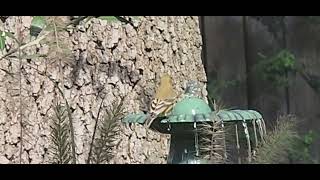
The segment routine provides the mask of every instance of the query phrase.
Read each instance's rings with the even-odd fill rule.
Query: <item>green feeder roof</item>
[[[262,119],[262,115],[256,111],[252,110],[222,110],[218,112],[215,112],[216,114],[221,119],[226,122],[229,121],[245,121],[255,119]]]
[[[199,114],[207,114],[212,112],[211,108],[208,105],[205,101],[199,98],[195,97],[186,97],[175,105],[172,111],[172,115],[179,115],[186,114],[190,115]]]
[[[209,121],[210,119],[210,115],[212,111],[208,104],[203,100],[197,97],[191,97],[186,97],[180,101],[174,106],[172,111],[168,118],[161,121],[162,123],[166,123],[168,122],[172,123],[189,122],[193,122],[197,121],[198,122],[205,121]]]
[[[123,122],[130,123],[142,123],[140,124],[144,123],[147,117],[147,115],[142,112],[140,112],[136,114],[130,114],[126,116],[123,120]]]

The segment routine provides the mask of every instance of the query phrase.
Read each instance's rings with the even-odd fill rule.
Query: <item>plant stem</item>
[[[18,51],[20,52],[22,50],[28,47],[39,44],[41,40],[42,40],[50,33],[48,32],[46,33],[40,37],[30,42],[23,45],[22,45],[20,41],[19,46],[19,47],[15,49],[12,50],[6,54],[1,57],[0,60],[1,60],[13,54]]]
[[[21,53],[21,49],[19,48],[18,51],[19,67],[19,107],[20,105],[19,109],[20,113],[19,111],[20,117],[19,115],[20,127],[20,146],[19,161],[20,165],[22,162],[22,158],[23,142],[23,130],[22,113],[22,96],[21,98],[22,92],[21,94],[22,86],[22,78],[21,74],[22,64]],[[19,42],[19,47],[20,47],[21,46],[21,42]],[[19,33],[21,33],[20,31]]]
[[[101,102],[100,105],[97,115],[97,117],[95,123],[94,129],[91,141],[90,148],[87,161],[87,164],[90,164],[90,162],[92,151],[94,141],[97,127],[100,114],[102,107],[105,97],[105,94],[104,97],[103,97]]]

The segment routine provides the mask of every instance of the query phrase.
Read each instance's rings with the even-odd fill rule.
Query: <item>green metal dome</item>
[[[171,122],[169,123],[179,122],[183,122],[208,121],[209,118],[210,120],[210,115],[212,111],[208,104],[202,99],[192,96],[190,97],[186,97],[180,101],[174,106],[172,111],[168,118],[161,121],[162,123],[166,123]]]
[[[195,97],[186,97],[175,105],[172,111],[172,115],[178,115],[185,114],[189,115],[200,114],[207,114],[212,112],[211,108],[208,105],[205,101],[199,98]]]

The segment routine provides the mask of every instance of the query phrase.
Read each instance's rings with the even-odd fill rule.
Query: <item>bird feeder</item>
[[[197,93],[199,89],[195,84],[197,83],[192,81],[188,83],[184,96],[174,106],[170,114],[165,117],[159,117],[152,123],[158,126],[150,126],[161,133],[171,134],[170,145],[170,149],[167,162],[169,164],[198,164],[209,163],[201,157],[199,143],[201,140],[199,134],[201,125],[206,124],[211,124],[220,122],[221,127],[223,131],[224,123],[234,123],[236,127],[236,131],[238,131],[237,126],[237,122],[242,122],[244,129],[244,133],[246,137],[248,145],[248,159],[251,160],[251,152],[250,137],[247,125],[247,122],[252,121],[254,126],[255,141],[255,145],[257,145],[258,141],[255,125],[257,124],[262,141],[265,134],[265,126],[261,115],[257,111],[249,110],[233,110],[215,111],[211,109],[204,99],[200,98]],[[126,123],[136,123],[143,124],[147,117],[147,115],[141,112],[136,114],[130,114],[122,121]],[[240,148],[239,143],[238,132],[236,132],[237,136],[237,148]],[[224,140],[220,146],[225,148],[226,145]],[[226,158],[225,153],[222,157]]]

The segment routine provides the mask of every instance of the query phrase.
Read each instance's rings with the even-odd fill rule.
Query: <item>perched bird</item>
[[[154,98],[151,103],[149,111],[148,117],[145,122],[144,126],[148,128],[149,128],[155,119],[161,114],[166,115],[172,110],[174,104],[176,103],[178,96],[175,91],[173,87],[172,80],[170,76],[171,75],[166,74],[161,77],[160,84],[157,90]]]

